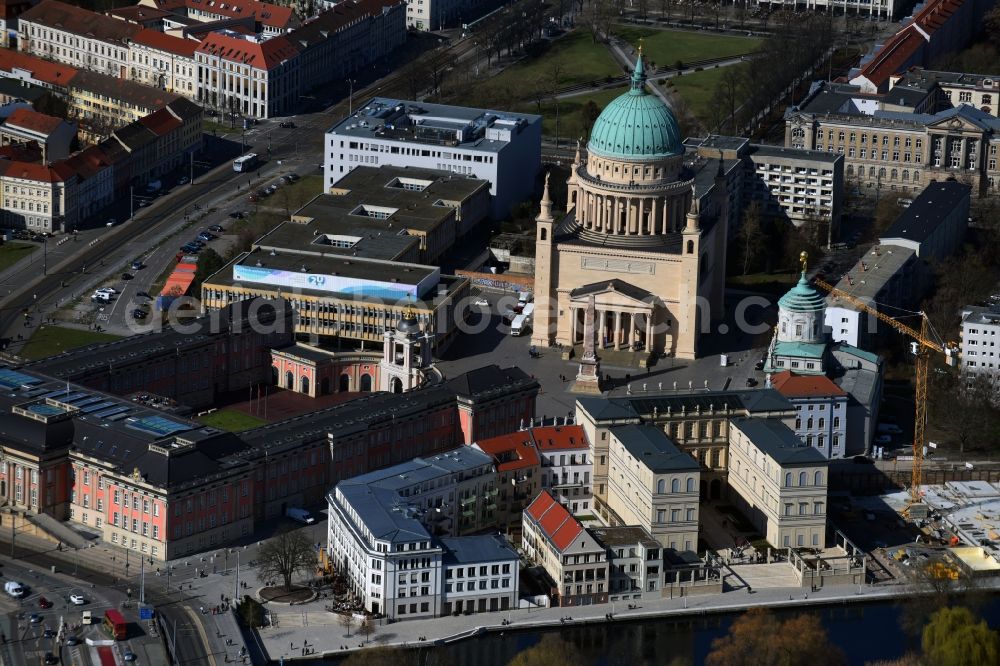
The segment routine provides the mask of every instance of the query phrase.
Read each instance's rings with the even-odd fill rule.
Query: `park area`
[[[198,421],[204,424],[220,430],[231,432],[239,432],[255,428],[266,424],[268,422],[263,419],[234,409],[224,409],[205,414],[198,417]]]
[[[25,257],[30,255],[36,250],[40,248],[40,245],[29,243],[5,242],[0,247],[0,272],[12,266]]]
[[[17,355],[30,360],[35,360],[58,354],[65,351],[89,345],[117,340],[119,336],[89,330],[56,326],[41,326],[30,338]]]
[[[673,67],[678,63],[695,63],[708,59],[752,53],[760,48],[761,40],[757,38],[738,36],[711,34],[702,32],[667,30],[662,30],[632,26],[616,25],[613,30],[615,37],[636,49],[641,41],[647,61],[657,67]]]

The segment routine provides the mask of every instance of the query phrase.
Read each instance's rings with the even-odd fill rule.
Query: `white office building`
[[[995,379],[1000,373],[1000,306],[995,305],[986,307],[967,306],[962,309],[961,318],[961,371],[971,377],[986,376]]]
[[[328,495],[328,555],[335,568],[345,577],[356,596],[368,611],[393,618],[430,617],[444,613],[446,569],[455,561],[487,565],[489,569],[484,581],[501,580],[503,574],[492,575],[492,564],[502,559],[495,548],[472,542],[468,554],[452,552],[467,537],[458,537],[442,542],[438,537],[457,533],[469,514],[487,514],[488,503],[495,502],[495,473],[490,456],[470,447],[463,447],[427,458],[421,458],[342,481]],[[505,592],[500,581],[495,591],[490,581],[481,591],[477,585],[473,608],[479,608],[479,599],[485,599],[486,606],[501,605]],[[463,513],[462,520],[456,520],[457,509]],[[460,499],[467,494],[472,500]]]
[[[541,116],[435,104],[377,97],[356,108],[353,114],[340,121],[326,132],[324,163],[326,190],[355,167],[388,165],[444,170],[491,182],[492,215],[496,219],[506,218],[515,205],[533,196],[537,175],[541,165]]]

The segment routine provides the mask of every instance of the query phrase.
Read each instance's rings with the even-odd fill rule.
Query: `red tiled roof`
[[[186,57],[192,57],[199,44],[197,41],[166,34],[155,30],[145,29],[135,35],[132,39],[133,42],[163,51]]]
[[[75,154],[64,160],[64,163],[83,179],[91,178],[99,173],[102,169],[110,164],[110,162],[102,150],[97,146],[90,146],[84,150]]]
[[[511,471],[540,465],[540,458],[528,432],[524,431],[519,431],[477,442],[475,443],[482,451],[495,459],[498,471]]]
[[[66,86],[77,75],[78,70],[70,66],[52,62],[36,57],[8,49],[0,49],[0,69],[11,73],[15,68],[30,71],[34,79],[53,85]]]
[[[4,177],[15,178],[45,182],[62,182],[73,175],[73,170],[60,161],[50,166],[40,164],[15,161],[5,163]]]
[[[122,21],[79,7],[54,0],[44,0],[40,4],[21,14],[19,21],[28,21],[56,29],[75,33],[93,39],[124,44],[130,38],[142,29],[140,26]]]
[[[219,55],[222,59],[239,63],[247,63],[257,69],[271,69],[281,64],[282,61],[298,56],[298,50],[284,37],[276,37],[262,43],[258,43],[219,33],[210,33],[198,47],[199,52],[214,56]]]
[[[845,392],[830,379],[821,375],[794,375],[788,370],[776,374],[772,377],[771,384],[778,392],[787,397],[813,397],[846,396]]]
[[[539,449],[545,450],[566,449],[586,449],[590,447],[582,426],[578,425],[566,425],[564,426],[548,426],[532,428],[531,433],[535,443]]]
[[[191,10],[195,10],[233,18],[240,18],[253,15],[260,24],[283,29],[290,27],[295,20],[295,16],[291,7],[284,7],[254,0],[187,0],[181,4]],[[166,4],[177,4],[169,0]]]
[[[913,22],[907,25],[886,42],[872,60],[862,68],[860,74],[880,88],[891,76],[900,72],[905,67],[916,52],[926,44],[927,38],[921,31],[932,38],[935,32],[945,25],[959,8],[964,4],[965,0],[930,0],[914,18]]]
[[[59,118],[46,115],[27,108],[18,108],[8,116],[4,124],[30,130],[47,135],[55,131],[63,121]]]
[[[182,126],[183,123],[166,108],[163,108],[139,119],[138,122],[158,136],[163,136],[176,129]]]
[[[525,511],[530,515],[549,539],[557,550],[564,551],[583,530],[582,526],[570,513],[566,507],[556,501],[548,491],[542,491]]]

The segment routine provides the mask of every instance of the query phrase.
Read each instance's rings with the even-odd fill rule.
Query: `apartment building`
[[[592,481],[593,461],[590,455],[590,446],[582,426],[574,425],[534,427],[530,431],[539,452],[541,463],[541,488],[547,490],[576,516],[594,515]]]
[[[961,359],[960,368],[965,375],[971,378],[983,376],[993,380],[1000,374],[1000,320],[1000,307],[993,305],[988,306],[964,306],[961,312],[960,347]]]
[[[36,112],[30,108],[21,108],[14,109],[0,124],[0,146],[9,145],[21,145],[36,143],[42,151],[42,162],[53,162],[68,157],[73,143],[76,138],[77,126],[62,119]]]
[[[441,607],[442,615],[456,615],[509,610],[517,608],[519,600],[520,557],[502,535],[481,535],[462,537],[442,538],[441,543],[444,549],[442,567],[444,571],[444,587]],[[413,607],[407,610],[412,615]]]
[[[902,0],[808,0],[804,3],[800,0],[754,0],[753,4],[760,8],[766,7],[766,11],[775,11],[820,10],[826,12],[838,11],[850,13],[859,17],[884,21],[891,21],[902,8],[903,4]]]
[[[68,85],[69,116],[80,123],[80,135],[95,143],[107,137],[114,131],[153,113],[180,99],[178,95],[130,81],[80,69]]]
[[[609,564],[609,601],[619,601],[661,598],[665,572],[664,549],[660,542],[653,538],[648,531],[640,526],[631,525],[627,526],[593,528],[589,531],[598,542],[605,547]]]
[[[77,193],[78,177],[63,161],[49,165],[11,160],[0,160],[0,219],[6,227],[23,228],[36,233],[66,232],[72,230],[77,220]]]
[[[30,8],[33,4],[31,0],[0,0],[0,48],[8,48],[12,45],[16,46],[17,42],[18,22],[18,18],[22,13]]]
[[[547,491],[541,491],[523,513],[522,548],[527,558],[542,567],[551,578],[553,585],[550,595],[554,606],[574,606],[606,603],[608,599],[609,570],[606,550],[580,523],[574,516]]]
[[[492,5],[484,0],[415,0],[407,3],[406,20],[408,28],[421,31],[434,31],[452,27],[458,27],[464,18],[467,22],[484,14]],[[331,0],[322,0],[328,2]]]
[[[299,73],[297,65],[298,50],[285,36],[266,40],[253,36],[226,30],[207,34],[194,53],[197,67],[198,101],[205,106],[258,118],[266,118],[293,113],[299,94]]]
[[[777,420],[736,418],[730,422],[730,450],[731,460],[729,483],[735,504],[774,548],[822,547],[826,547],[828,460],[815,448],[806,446],[787,425]]]
[[[132,37],[129,55],[129,78],[139,83],[183,96],[189,99],[196,99],[198,95],[197,76],[197,68],[194,55],[200,42],[190,39],[185,39],[154,30],[144,29]]]
[[[771,386],[796,406],[795,432],[805,445],[814,447],[828,459],[838,459],[846,457],[848,449],[847,444],[849,395],[830,379],[822,375],[795,375],[789,369],[770,376]]]
[[[21,52],[42,57],[76,67],[93,71],[119,78],[128,77],[130,42],[142,28],[137,25],[128,23],[57,0],[43,0],[42,2],[21,14],[19,18],[18,48]]]
[[[253,0],[141,0],[137,5],[155,9],[202,22],[214,22],[253,17],[258,32],[267,38],[278,36],[284,34],[298,26],[300,21],[292,6],[284,6]]]
[[[373,613],[384,613],[390,617],[438,616],[443,610],[444,573],[442,569],[445,548],[434,537],[480,531],[495,522],[496,474],[490,456],[469,447],[462,447],[425,459],[420,458],[339,482],[328,496],[328,554],[366,608]]]
[[[112,203],[115,193],[114,166],[107,154],[96,144],[76,153],[65,160],[67,165],[79,178],[77,197],[79,209],[78,219],[85,220]]]
[[[530,431],[520,430],[519,431],[475,442],[472,446],[493,458],[497,473],[497,526],[515,541],[519,541],[521,530],[521,514],[538,493],[542,476],[539,453],[532,440]]]
[[[611,525],[636,525],[648,531],[662,546],[676,551],[697,552],[700,467],[696,460],[676,447],[658,426],[630,424],[610,427],[607,506]]]
[[[359,166],[389,165],[450,171],[488,181],[493,199],[491,215],[499,220],[506,217],[514,206],[533,194],[536,175],[541,165],[541,116],[375,97],[366,103],[356,105],[354,113],[331,127],[326,133],[324,161],[324,186],[329,189],[345,174]]]

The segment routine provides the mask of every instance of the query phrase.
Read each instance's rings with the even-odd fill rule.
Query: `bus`
[[[109,609],[105,612],[103,626],[105,630],[110,636],[116,640],[125,640],[127,633],[127,624],[125,619],[120,612],[114,609]]]
[[[235,172],[247,172],[251,170],[256,166],[258,158],[256,154],[251,153],[237,158],[233,163],[233,168]]]

